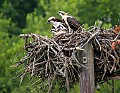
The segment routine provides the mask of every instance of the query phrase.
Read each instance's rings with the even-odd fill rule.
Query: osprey
[[[81,30],[81,26],[80,23],[76,20],[77,19],[67,13],[63,12],[64,11],[60,11],[59,10],[58,15],[62,16],[62,19],[66,24],[68,28],[70,34],[71,33],[73,29],[73,31]]]
[[[63,21],[59,19],[52,16],[53,17],[50,17],[47,21],[47,23],[52,23],[53,25],[51,31],[53,33],[56,35],[64,33],[67,33],[67,28],[65,27],[63,22],[61,22]]]

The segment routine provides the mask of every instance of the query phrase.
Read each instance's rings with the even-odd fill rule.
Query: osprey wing
[[[75,31],[81,26],[80,23],[75,19],[77,18],[71,17],[67,17],[67,21],[71,29],[73,29]]]

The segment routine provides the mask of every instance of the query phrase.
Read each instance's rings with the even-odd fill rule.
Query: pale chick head
[[[53,23],[56,18],[53,16],[49,18],[48,17],[47,23]]]

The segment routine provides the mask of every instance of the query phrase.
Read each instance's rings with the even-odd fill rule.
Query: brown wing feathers
[[[75,31],[81,26],[80,23],[76,20],[77,19],[73,17],[69,17],[68,16],[67,21],[71,29],[73,29]]]

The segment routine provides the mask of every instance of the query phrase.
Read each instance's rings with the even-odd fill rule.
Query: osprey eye
[[[63,15],[64,15],[64,13],[60,13]]]

